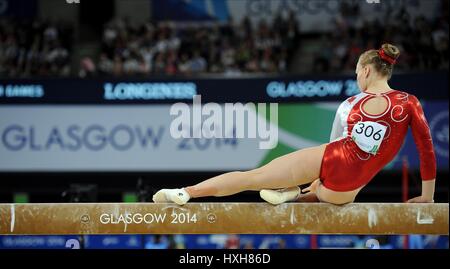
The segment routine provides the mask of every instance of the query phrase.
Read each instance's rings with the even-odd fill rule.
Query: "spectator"
[[[0,76],[4,76],[12,78],[18,77],[41,76],[66,76],[70,75],[71,71],[70,65],[71,61],[71,44],[73,44],[73,31],[72,27],[63,22],[55,22],[34,20],[34,21],[6,18],[0,18]]]
[[[96,67],[94,63],[91,58],[87,57],[84,57],[81,61],[80,66],[81,66],[79,74],[79,76],[83,78],[87,77],[91,77],[95,75],[96,71]]]

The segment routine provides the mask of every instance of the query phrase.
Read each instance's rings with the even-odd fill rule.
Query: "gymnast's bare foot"
[[[190,199],[190,195],[183,189],[162,189],[153,195],[153,202],[158,203],[175,203],[179,205],[183,205],[187,203]]]
[[[264,200],[271,204],[276,205],[287,202],[291,201],[295,201],[297,200],[299,196],[301,191],[299,187],[297,186],[295,187],[287,188],[278,190],[274,190],[266,189],[260,191],[260,197]]]

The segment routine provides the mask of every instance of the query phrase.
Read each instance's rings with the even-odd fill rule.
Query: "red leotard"
[[[385,111],[377,115],[369,114],[363,110],[364,103],[376,95],[368,93],[361,93],[346,100],[339,106],[333,126],[331,137],[332,142],[327,145],[324,154],[320,174],[320,179],[325,187],[337,191],[351,191],[366,185],[378,172],[396,156],[404,141],[409,126],[411,126],[412,132],[419,154],[421,176],[422,180],[433,180],[436,176],[436,163],[430,131],[420,103],[415,96],[399,91],[393,90],[380,95],[387,100],[388,105]],[[350,136],[354,125],[360,121],[373,121],[388,126],[384,138],[376,155],[369,154],[359,148]]]

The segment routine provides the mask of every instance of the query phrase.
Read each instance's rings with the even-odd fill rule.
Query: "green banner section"
[[[329,142],[329,138],[338,103],[334,103],[296,104],[279,104],[278,109],[278,124],[280,133],[285,133],[291,137],[297,138],[298,149],[282,140],[284,136],[280,135],[279,142],[277,146],[266,154],[260,164],[261,165],[266,164],[275,158],[305,147],[311,146],[310,144],[305,142],[306,141],[312,142],[318,145],[320,144]],[[265,118],[269,121],[269,113],[267,113]]]

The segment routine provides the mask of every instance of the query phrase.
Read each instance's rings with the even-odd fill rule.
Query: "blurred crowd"
[[[369,22],[360,13],[359,6],[346,3],[342,4],[340,15],[336,17],[334,22],[335,30],[321,36],[314,63],[313,71],[318,72],[324,72],[353,71],[359,55],[366,50],[376,48],[387,41],[399,47],[401,54],[396,66],[396,70],[448,70],[449,62],[449,32],[448,9],[448,1],[442,1],[447,5],[435,19],[428,19],[423,16],[413,17],[404,9],[388,11],[385,16]]]
[[[66,76],[71,74],[71,48],[73,41],[73,28],[69,25],[62,22],[53,22],[34,20],[13,20],[9,18],[0,18],[0,77],[19,77],[42,76]]]
[[[331,22],[335,29],[327,33],[305,34],[300,31],[300,24],[295,13],[290,12],[284,16],[278,15],[269,24],[265,19],[253,24],[247,17],[239,22],[197,24],[165,22],[136,25],[125,19],[114,19],[104,26],[102,34],[98,36],[98,51],[78,59],[73,48],[76,43],[73,27],[65,23],[34,20],[28,21],[0,18],[0,77],[61,76],[72,76],[77,75],[81,77],[137,75],[167,75],[214,74],[237,75],[244,73],[285,73],[299,70],[298,63],[303,63],[302,72],[318,72],[323,73],[352,72],[358,57],[363,51],[378,47],[385,41],[399,46],[401,54],[396,70],[448,70],[448,41],[449,37],[448,8],[443,8],[435,19],[429,19],[423,16],[413,17],[404,9],[387,11],[385,16],[369,22],[360,12],[359,5],[348,2],[342,2],[340,14]],[[314,50],[304,49],[303,44],[306,39],[314,46]],[[302,57],[307,56],[301,53],[308,53],[312,61],[303,61]]]
[[[286,72],[289,58],[298,45],[299,37],[298,23],[293,13],[285,19],[279,15],[271,25],[264,21],[260,21],[256,28],[247,17],[240,24],[236,25],[231,22],[223,24],[216,23],[209,25],[183,25],[170,23],[148,24],[134,26],[125,20],[114,20],[106,26],[103,33],[102,51],[96,66],[98,74],[111,74],[115,75],[132,74],[164,74],[168,75],[202,73],[218,73],[263,72],[267,73],[276,72]],[[88,73],[95,70],[87,70]]]

